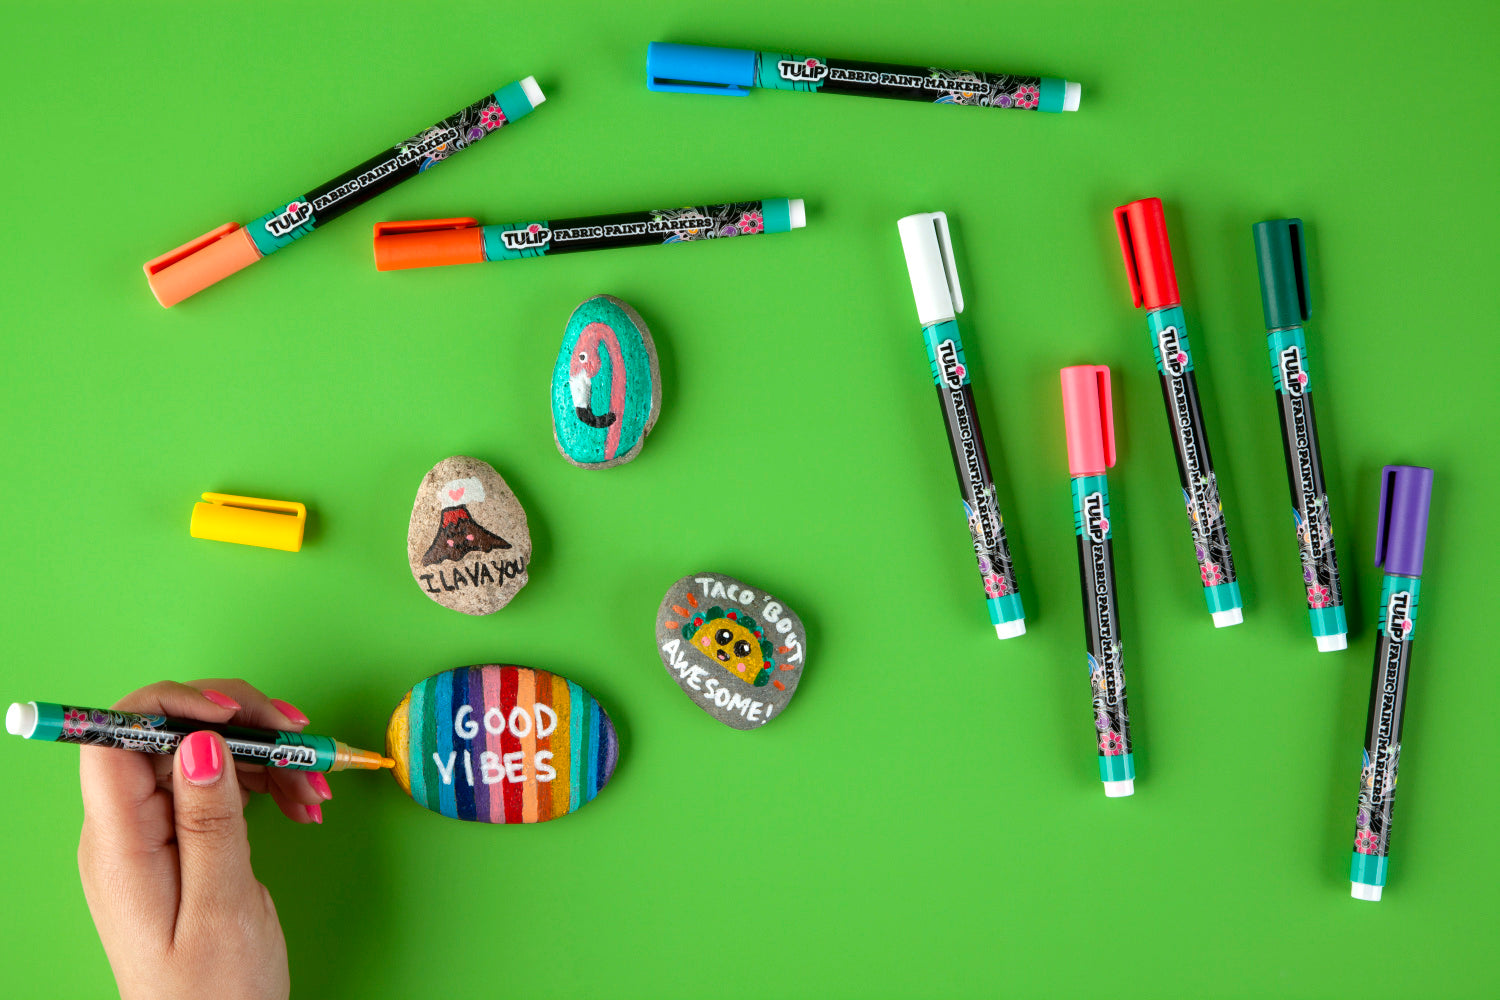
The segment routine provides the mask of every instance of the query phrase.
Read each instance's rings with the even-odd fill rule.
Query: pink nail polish
[[[330,786],[323,774],[316,772],[308,772],[306,776],[307,782],[314,792],[323,800],[329,800],[333,797]]]
[[[188,735],[179,746],[178,752],[184,777],[192,784],[204,785],[214,783],[222,773],[224,761],[219,742],[211,732],[199,731]]]
[[[230,697],[218,691],[210,689],[206,689],[201,692],[204,697],[216,705],[222,708],[234,710],[240,710],[242,707],[239,703]]]
[[[310,722],[306,715],[287,702],[279,699],[271,699],[271,704],[275,707],[295,725],[306,725]]]
[[[323,821],[322,810],[320,805],[314,804],[305,807],[308,815],[314,823],[321,825]]]

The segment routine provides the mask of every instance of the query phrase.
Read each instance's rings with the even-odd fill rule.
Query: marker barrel
[[[1312,631],[1321,652],[1346,648],[1347,625],[1334,544],[1330,511],[1320,454],[1304,334],[1299,326],[1270,332],[1267,342],[1275,389],[1306,598]]]
[[[1378,901],[1386,880],[1394,791],[1397,779],[1411,648],[1421,583],[1419,578],[1387,574],[1384,578],[1381,609],[1363,757],[1350,876],[1353,897]]]
[[[1148,312],[1148,320],[1156,363],[1173,438],[1180,482],[1206,601],[1217,628],[1242,622],[1242,604],[1203,418],[1183,312],[1177,305]]]
[[[972,541],[986,595],[990,619],[1001,639],[1024,634],[1024,611],[1017,587],[1016,577],[974,403],[961,338],[956,321],[950,320],[922,328],[924,339],[942,411]]]
[[[1127,707],[1112,547],[1112,526],[1107,479],[1103,474],[1072,477],[1072,496],[1081,585],[1087,663],[1091,688],[1095,738],[1101,780],[1105,783],[1106,794],[1112,797],[1132,794],[1135,775]]]
[[[279,206],[246,226],[250,239],[262,256],[273,253],[406,179],[416,175],[529,113],[544,99],[534,80],[528,78],[486,95],[408,139],[380,153],[301,196]]]
[[[1066,81],[1057,78],[923,67],[886,63],[812,57],[764,51],[757,53],[756,85],[762,88],[910,100],[928,103],[966,105],[1003,109],[1052,111],[1077,110],[1077,87],[1069,98]]]
[[[193,732],[208,730],[222,735],[234,759],[291,770],[312,771],[340,770],[340,750],[347,756],[348,748],[325,736],[259,729],[92,708],[35,702],[36,720],[30,733],[18,733],[26,738],[167,755],[174,754],[179,743]]]

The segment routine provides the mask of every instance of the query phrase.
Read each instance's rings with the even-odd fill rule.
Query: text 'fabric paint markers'
[[[1379,901],[1386,881],[1394,791],[1397,781],[1411,650],[1420,592],[1433,471],[1425,467],[1387,466],[1383,469],[1374,563],[1385,568],[1368,716],[1350,872],[1351,894],[1356,899]]]
[[[223,736],[230,753],[236,760],[289,770],[330,772],[348,769],[376,770],[396,766],[393,760],[373,751],[358,749],[328,737],[312,734],[269,730],[152,715],[38,702],[11,703],[6,715],[7,732],[27,739],[112,748],[162,755],[173,755],[181,741],[196,731],[211,731]]]
[[[1310,317],[1305,250],[1301,219],[1280,219],[1258,223],[1252,227],[1270,359],[1310,623],[1319,651],[1335,651],[1347,648],[1347,627],[1333,537],[1331,514],[1322,464],[1312,396],[1312,380],[1302,322]]]
[[[1132,796],[1135,773],[1127,705],[1112,544],[1113,530],[1106,470],[1115,465],[1116,451],[1109,368],[1102,366],[1080,365],[1063,368],[1060,373],[1074,522],[1078,550],[1087,662],[1092,695],[1093,727],[1101,779],[1107,797]]]
[[[1025,633],[1024,611],[981,432],[961,338],[955,317],[963,308],[963,299],[954,261],[946,214],[939,212],[910,215],[897,221],[930,367],[941,406],[973,546],[986,596],[990,619],[1001,640]]]
[[[1160,200],[1152,197],[1118,207],[1114,212],[1132,298],[1137,308],[1144,304],[1176,455],[1180,481],[1205,597],[1215,628],[1236,625],[1243,621],[1241,594],[1235,574],[1216,475],[1213,468],[1194,369]]]
[[[775,52],[654,42],[647,47],[647,87],[655,91],[743,96],[755,88],[901,99],[929,103],[1050,112],[1078,111],[1081,94],[1081,84],[1056,78],[853,61]]]
[[[468,263],[501,261],[601,249],[694,242],[765,233],[781,233],[806,226],[804,200],[778,198],[759,201],[481,226],[472,218],[377,223],[375,228],[374,251],[378,271]]]
[[[424,171],[531,112],[546,99],[534,77],[528,77],[482,97],[456,113],[305,194],[275,208],[246,227],[230,222],[143,265],[153,294],[167,308],[284,247],[397,184]]]

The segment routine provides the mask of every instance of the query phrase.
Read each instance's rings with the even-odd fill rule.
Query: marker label
[[[1181,308],[1173,307],[1148,314],[1157,368],[1173,435],[1181,488],[1204,588],[1223,587],[1234,594],[1231,606],[1239,607],[1235,571],[1202,414],[1189,342]]]
[[[1352,881],[1383,885],[1400,751],[1409,662],[1421,584],[1418,578],[1388,575],[1384,579],[1369,715],[1365,737],[1351,875]]]
[[[1293,502],[1293,511],[1308,606],[1313,615],[1315,634],[1330,634],[1344,631],[1342,610],[1343,600],[1334,546],[1330,512],[1320,455],[1303,330],[1297,327],[1270,333],[1267,339],[1283,442],[1285,463]],[[1328,625],[1328,631],[1318,631],[1319,623]]]
[[[1041,101],[1041,77],[954,70],[884,63],[842,60],[768,52],[757,53],[756,85],[764,88],[897,98],[929,103],[970,105],[1025,110],[1035,110]]]
[[[55,741],[168,755],[174,754],[179,743],[196,728],[190,721],[169,719],[162,716],[38,703],[38,734],[56,726]],[[200,728],[211,728],[223,736],[232,755],[245,761],[296,770],[325,770],[337,753],[332,738],[278,731],[274,742],[266,742],[267,732],[234,726],[204,725]]]
[[[992,623],[1015,621],[1024,617],[1014,569],[977,416],[962,344],[956,322],[952,320],[922,329],[934,382],[942,405],[950,448],[960,480],[961,497],[976,557],[990,606]]]
[[[488,262],[591,250],[704,240],[762,233],[766,227],[764,202],[757,201],[554,220],[538,220],[515,224],[483,226],[484,257]]]
[[[1133,780],[1134,774],[1114,573],[1108,487],[1105,476],[1073,477],[1071,487],[1083,606],[1089,677],[1092,692],[1095,736],[1102,781]]]

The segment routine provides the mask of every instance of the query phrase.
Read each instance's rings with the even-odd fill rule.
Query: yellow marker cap
[[[278,501],[204,492],[201,502],[195,503],[190,524],[191,537],[216,540],[296,552],[301,548],[306,517],[305,504],[292,501]]]

